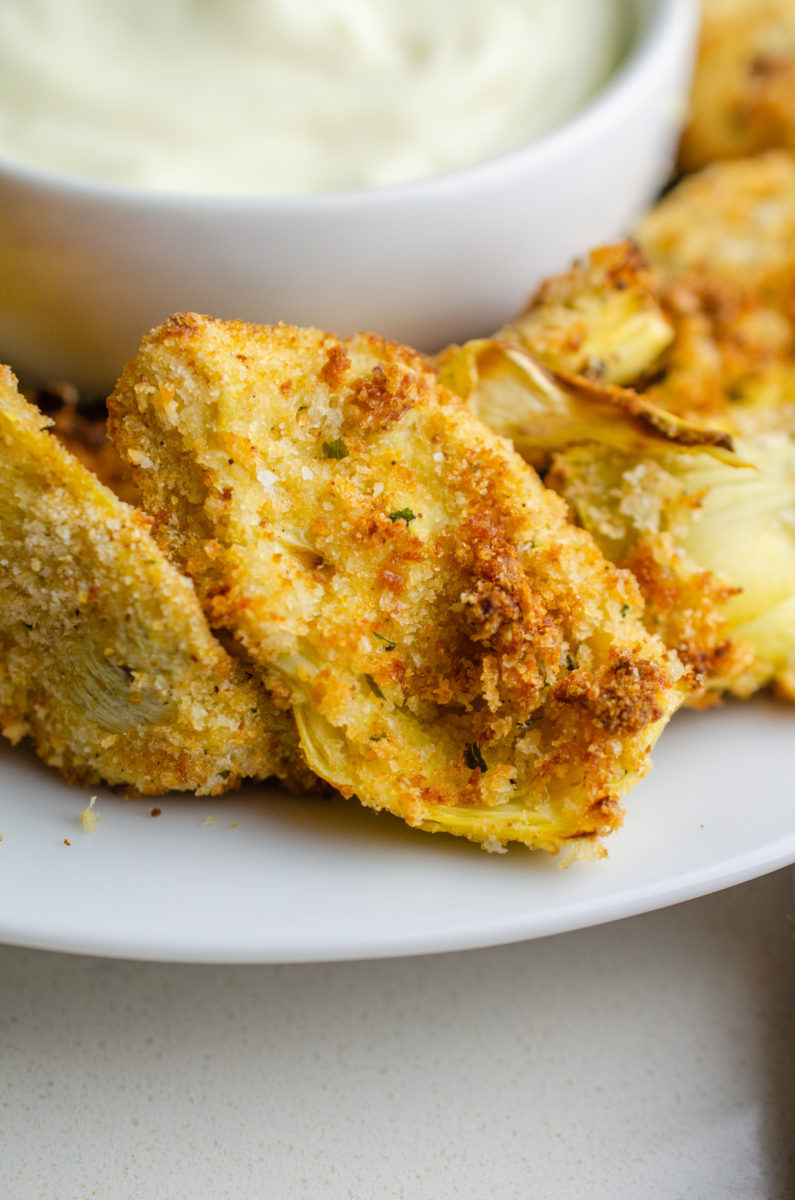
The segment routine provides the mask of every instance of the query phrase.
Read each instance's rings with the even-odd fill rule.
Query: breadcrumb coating
[[[733,286],[744,295],[781,307],[791,303],[795,266],[795,158],[785,151],[775,151],[752,158],[716,164],[682,181],[645,215],[635,234],[644,254],[666,279],[694,274],[708,274],[717,282]]]
[[[540,285],[522,315],[494,335],[496,339],[527,346],[540,361],[553,370],[612,385],[633,384],[646,373],[672,341],[673,331],[659,305],[656,277],[635,244],[629,241],[595,249],[584,263],[574,263],[570,270],[549,278]]]
[[[745,157],[776,147],[795,149],[795,7],[790,0],[702,0],[701,37],[687,123],[680,146],[679,165],[683,172],[692,172],[713,161]]]
[[[634,572],[646,600],[645,621],[685,662],[703,689],[690,702],[704,706],[727,692],[744,698],[772,682],[791,700],[790,681],[795,663],[795,446],[786,434],[737,441],[745,466],[734,466],[703,455],[667,453],[644,457],[591,446],[572,447],[557,456],[547,480],[562,493],[608,557]]]
[[[609,558],[634,572],[646,600],[645,620],[685,662],[703,688],[688,702],[704,704],[728,692],[744,697],[770,683],[791,699],[795,666],[793,523],[795,476],[795,159],[778,151],[749,160],[716,164],[677,185],[642,221],[637,235],[650,267],[632,243],[601,248],[566,273],[544,284],[512,330],[524,348],[554,369],[573,369],[607,400],[625,355],[610,344],[624,344],[623,312],[635,378],[622,370],[620,380],[638,390],[635,402],[650,403],[684,421],[728,435],[737,447],[736,463],[716,455],[681,455],[674,445],[641,444],[626,418],[632,405],[614,406],[616,429],[609,437],[594,418],[580,420],[580,431],[558,441],[558,455],[547,481],[561,491]],[[523,454],[537,427],[531,422],[516,441]],[[601,351],[582,356],[579,347],[596,345]],[[497,407],[496,429],[509,430]]]
[[[648,214],[637,229],[641,246],[659,273],[658,296],[674,331],[674,338],[662,361],[662,372],[652,391],[657,402],[677,413],[712,422],[745,434],[759,428],[795,428],[795,158],[777,151],[754,159],[717,164],[682,182]]]
[[[211,634],[189,581],[165,559],[150,535],[146,519],[117,498],[46,431],[47,419],[20,396],[9,368],[0,368],[0,728],[13,743],[29,735],[39,755],[72,782],[124,784],[141,793],[160,793],[174,788],[216,795],[238,784],[242,777],[288,776],[301,783],[308,777],[297,754],[295,733],[290,716],[276,711],[263,684],[231,659]]]
[[[644,399],[684,419],[740,434],[795,427],[795,159],[785,152],[775,152],[747,160],[717,164],[679,183],[639,222],[637,241],[599,248],[568,271],[542,284],[525,313],[497,335],[517,342],[552,370],[575,373],[597,384],[621,384],[642,392]]]
[[[274,694],[293,706],[304,753],[311,768],[343,793],[430,831],[447,830],[493,846],[515,840],[550,851],[605,834],[621,822],[620,796],[647,770],[651,745],[682,697],[681,667],[640,623],[640,599],[633,577],[607,564],[590,537],[567,523],[565,505],[505,443],[484,428],[438,381],[429,362],[412,351],[366,334],[344,341],[316,330],[253,326],[182,313],[151,333],[126,368],[109,402],[111,436],[133,475],[168,553],[193,579],[212,624],[232,635],[242,659],[258,664]]]

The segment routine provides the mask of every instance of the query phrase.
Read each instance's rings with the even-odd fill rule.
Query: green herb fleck
[[[384,694],[376,682],[371,675],[365,673],[364,677],[370,687],[377,697],[385,700]]]
[[[484,773],[488,769],[477,742],[465,744],[464,759],[467,766],[473,770],[478,769]]]
[[[322,448],[323,456],[330,459],[335,459],[339,460],[345,458],[349,453],[346,443],[341,438],[337,438],[331,441],[322,443]]]
[[[386,652],[395,650],[397,644],[376,631],[373,631],[373,636],[384,643],[384,649]]]
[[[626,616],[629,611],[630,605],[626,603],[621,606],[621,618],[627,617]]]
[[[575,660],[571,654],[567,654],[567,668],[570,673],[575,670],[577,665]]]
[[[219,772],[221,778],[226,779],[230,776],[230,770],[226,769]]]
[[[411,508],[407,507],[403,509],[394,511],[389,514],[389,518],[393,523],[399,520],[404,520],[407,524],[416,519],[416,515]]]

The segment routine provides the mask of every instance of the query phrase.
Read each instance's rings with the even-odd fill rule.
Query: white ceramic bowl
[[[627,232],[666,177],[681,118],[692,58],[698,7],[692,0],[632,0],[639,32],[624,63],[590,104],[557,131],[519,150],[472,167],[416,183],[361,191],[282,198],[219,197],[156,193],[86,180],[0,160],[0,355],[26,383],[68,379],[89,394],[108,389],[146,330],[180,309],[263,322],[309,323],[342,334],[369,329],[431,351],[451,341],[491,332],[518,310],[537,281],[594,245]]]

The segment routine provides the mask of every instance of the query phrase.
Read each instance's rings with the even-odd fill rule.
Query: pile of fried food
[[[771,688],[795,700],[795,161],[783,150],[714,165],[681,181],[640,224],[633,241],[605,247],[541,287],[522,316],[492,337],[448,348],[435,361],[369,334],[343,340],[309,328],[259,327],[182,313],[147,335],[107,402],[107,425],[62,404],[52,420],[20,394],[8,368],[0,376],[0,727],[12,743],[28,736],[41,757],[74,782],[106,781],[148,795],[174,789],[216,795],[251,779],[277,778],[295,789],[326,785],[423,829],[459,834],[497,850],[509,842],[592,855],[622,819],[621,799],[649,767],[651,748],[675,710]],[[709,155],[709,136],[694,117],[683,146],[684,162]]]

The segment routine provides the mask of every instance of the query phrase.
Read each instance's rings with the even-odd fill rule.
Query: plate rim
[[[483,949],[529,941],[607,924],[684,903],[740,884],[795,864],[795,832],[767,845],[698,870],[689,870],[671,880],[660,880],[608,896],[600,903],[582,899],[545,912],[541,921],[526,913],[436,929],[354,937],[348,940],[295,943],[291,949],[272,942],[269,948],[222,948],[211,941],[201,951],[186,944],[144,944],[134,937],[114,943],[101,936],[93,938],[84,931],[73,935],[47,936],[35,927],[12,926],[0,920],[0,944],[14,947],[130,961],[192,965],[294,965],[377,960]]]

